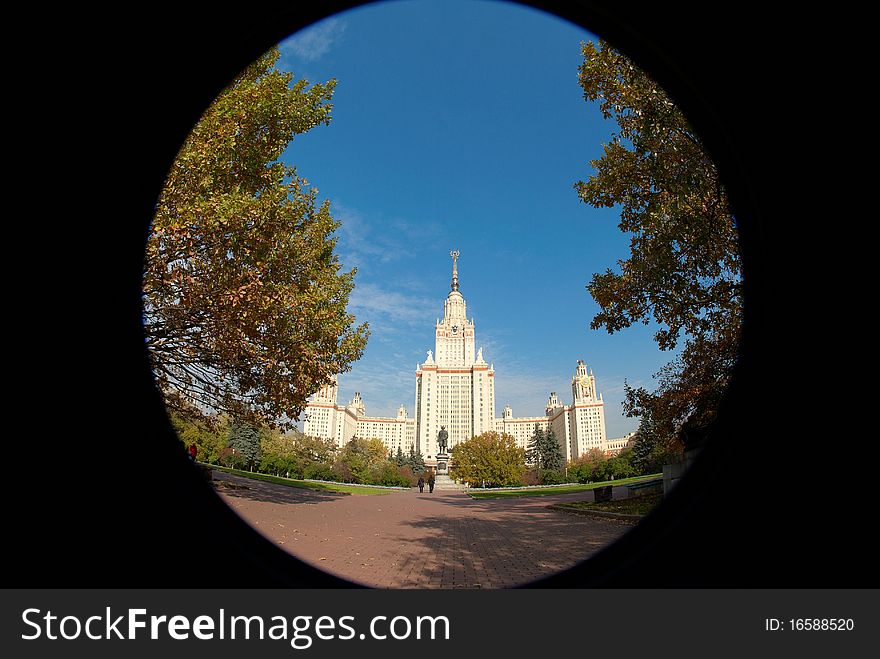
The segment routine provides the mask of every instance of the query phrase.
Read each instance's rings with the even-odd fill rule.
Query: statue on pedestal
[[[438,442],[439,452],[440,455],[446,454],[448,436],[448,432],[445,430],[445,426],[441,426],[437,439]]]

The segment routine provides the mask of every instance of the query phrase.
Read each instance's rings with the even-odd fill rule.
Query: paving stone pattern
[[[546,508],[553,503],[590,499],[590,493],[475,501],[462,492],[437,490],[420,494],[416,488],[378,496],[354,496],[275,485],[215,472],[215,478],[248,489],[217,488],[218,493],[239,515],[264,536],[298,558],[325,571],[363,585],[380,588],[505,588],[525,584],[575,565],[610,544],[633,527],[627,522],[569,515]]]

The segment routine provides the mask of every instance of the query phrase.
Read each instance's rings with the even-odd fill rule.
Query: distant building
[[[495,420],[495,430],[500,433],[505,433],[513,437],[519,447],[526,449],[534,433],[536,426],[546,432],[549,426],[549,420],[547,416],[533,417],[525,417],[513,418],[512,407],[508,404],[503,408],[502,417]]]
[[[555,392],[551,393],[543,416],[514,418],[510,405],[505,405],[501,418],[495,418],[495,367],[484,360],[481,348],[476,350],[474,321],[467,318],[465,301],[460,291],[457,267],[458,252],[452,252],[453,264],[451,289],[444,303],[444,315],[435,324],[435,351],[427,351],[426,361],[417,365],[415,373],[415,416],[409,418],[402,404],[396,418],[368,417],[359,392],[345,407],[337,403],[338,383],[336,378],[317,392],[306,406],[304,428],[305,435],[333,439],[340,447],[354,437],[381,439],[391,451],[396,453],[398,446],[405,454],[412,448],[423,455],[427,465],[436,464],[437,436],[442,425],[448,431],[448,449],[490,429],[512,435],[519,446],[526,449],[537,425],[544,430],[552,429],[567,461],[573,459],[596,447],[609,454],[622,450],[627,438],[610,441],[606,439],[604,402],[597,390],[595,377],[582,360],[578,360],[572,382],[572,401],[570,405],[560,403]]]
[[[611,439],[607,440],[605,452],[606,456],[610,457],[616,455],[626,448],[632,448],[635,440],[636,432],[630,432],[622,438]]]
[[[415,419],[408,418],[405,406],[401,405],[396,418],[372,417],[366,416],[364,404],[359,392],[355,393],[353,400],[344,406],[337,404],[338,385],[335,375],[330,385],[323,386],[312,398],[307,405],[304,426],[304,434],[325,439],[333,439],[339,448],[354,437],[365,438],[378,438],[395,454],[399,448],[405,453],[415,446]]]
[[[515,438],[520,446],[526,448],[536,425],[545,431],[551,430],[559,443],[566,460],[572,460],[594,448],[606,451],[607,447],[604,404],[601,394],[597,393],[595,377],[582,360],[578,360],[575,373],[572,379],[572,403],[564,406],[558,399],[556,392],[551,392],[545,410],[545,417],[513,418],[510,406],[505,406],[502,418],[496,421],[496,429],[500,432],[506,432]]]

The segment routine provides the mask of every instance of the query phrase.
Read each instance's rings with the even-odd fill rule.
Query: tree
[[[416,453],[413,447],[411,446],[409,451],[407,464],[412,470],[414,474],[419,474],[424,473],[426,468],[423,456],[421,452]]]
[[[354,482],[361,483],[372,483],[372,476],[383,468],[388,462],[384,443],[377,438],[367,439],[352,438],[342,449],[337,460],[341,465],[341,472],[349,475]]]
[[[605,480],[607,459],[604,452],[600,449],[594,448],[588,450],[570,463],[569,468],[569,473],[581,483],[585,483],[601,481]]]
[[[292,451],[296,459],[303,467],[311,463],[321,463],[329,465],[333,462],[338,450],[335,442],[331,439],[326,439],[314,437],[302,434],[294,431],[292,435],[293,441]]]
[[[452,450],[452,468],[449,474],[454,478],[475,484],[485,482],[498,486],[521,485],[526,468],[525,459],[525,450],[517,446],[514,438],[507,434],[488,431],[456,445]]]
[[[292,437],[270,428],[261,428],[259,472],[288,476],[293,472],[294,477],[299,476],[300,470],[292,451],[293,445]]]
[[[170,414],[170,419],[177,435],[185,447],[195,444],[197,451],[197,460],[210,463],[215,463],[219,460],[222,450],[226,447],[228,435],[228,420],[224,418],[210,418],[199,414],[197,410],[191,410],[189,414],[183,415],[176,413]]]
[[[565,461],[561,448],[558,443],[552,429],[548,428],[547,433],[537,424],[535,424],[535,430],[529,444],[527,455],[529,462],[541,470],[558,471],[563,468]]]
[[[637,475],[636,469],[633,465],[633,456],[632,449],[623,449],[607,461],[609,473],[612,479],[619,479],[626,478]]]
[[[596,207],[620,206],[620,231],[632,234],[630,259],[619,261],[620,272],[595,273],[587,288],[601,308],[590,325],[594,330],[603,327],[610,333],[653,320],[660,326],[654,337],[661,349],[673,350],[684,336],[686,341],[678,358],[665,368],[661,385],[656,393],[628,387],[627,415],[648,417],[668,443],[678,437],[703,434],[715,415],[722,392],[726,389],[737,356],[742,310],[741,266],[736,226],[718,170],[698,136],[666,93],[626,57],[601,40],[598,48],[592,43],[583,44],[584,63],[579,69],[579,80],[587,101],[599,100],[602,117],[615,120],[619,130],[604,148],[604,156],[591,162],[596,171],[588,180],[574,185],[582,201]]]
[[[526,459],[528,464],[534,465],[540,469],[541,465],[540,445],[543,443],[544,435],[543,429],[536,423],[532,437],[529,442],[526,452]]]
[[[633,468],[637,474],[645,474],[656,473],[662,470],[662,465],[674,460],[675,453],[666,440],[665,431],[657,429],[652,417],[648,416],[642,419],[634,439],[632,450],[631,461]]]
[[[257,462],[259,457],[261,440],[261,434],[258,428],[244,421],[236,420],[231,425],[229,431],[228,445],[241,459],[246,467],[252,469]]]
[[[238,419],[291,426],[304,407],[307,398],[336,373],[345,372],[362,353],[368,334],[367,325],[352,328],[354,317],[345,312],[356,271],[341,272],[332,235],[339,224],[331,217],[328,201],[316,207],[316,190],[278,159],[295,135],[330,121],[335,80],[307,87],[307,82],[272,69],[279,53],[275,48],[248,67],[220,94],[191,132],[173,164],[159,198],[146,252],[143,290],[145,335],[154,373],[169,408],[184,414],[194,406],[225,412]]]
[[[549,427],[546,432],[536,423],[535,428],[526,453],[528,461],[536,470],[535,478],[539,484],[550,484],[564,482],[566,478],[562,472],[565,462],[565,458],[553,432]]]
[[[594,448],[589,450],[570,463],[569,468],[569,474],[580,482],[584,483],[591,482],[599,482],[624,478],[647,472],[639,472],[634,465],[635,457],[632,449],[624,449],[614,456],[608,457],[602,449]]]

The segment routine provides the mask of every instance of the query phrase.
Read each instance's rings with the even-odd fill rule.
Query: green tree
[[[291,433],[292,441],[292,451],[298,463],[303,466],[313,463],[320,463],[331,465],[338,451],[335,442],[331,439],[326,439],[309,436],[295,431]]]
[[[414,474],[420,474],[424,473],[426,468],[423,456],[421,452],[416,453],[413,447],[410,447],[407,464],[412,470]]]
[[[333,465],[331,463],[321,462],[313,462],[306,465],[303,469],[303,478],[307,479],[327,481],[332,481],[337,479],[337,476],[333,469]]]
[[[623,449],[607,461],[608,466],[608,470],[612,479],[620,479],[638,475],[632,463],[633,456],[632,449]]]
[[[358,483],[371,483],[375,474],[381,471],[385,464],[388,464],[384,442],[375,438],[367,439],[352,438],[342,449],[337,457],[342,473],[350,473],[350,479]]]
[[[628,58],[600,40],[599,48],[591,42],[582,46],[584,61],[578,72],[586,100],[599,102],[603,118],[616,120],[618,129],[600,159],[590,162],[596,173],[575,185],[581,200],[595,207],[620,207],[620,230],[631,235],[630,258],[618,262],[621,272],[596,273],[587,288],[600,307],[590,326],[613,333],[639,322],[647,324],[652,320],[660,326],[654,337],[661,349],[674,350],[684,336],[684,345],[678,358],[667,366],[657,392],[627,387],[626,414],[648,418],[667,444],[683,437],[701,435],[714,417],[720,397],[728,383],[738,350],[742,305],[741,265],[735,221],[717,169],[699,137],[667,94]]]
[[[507,434],[488,431],[456,445],[452,450],[452,468],[449,474],[454,478],[480,485],[484,481],[495,486],[508,486],[521,485],[526,470],[525,457],[525,450],[517,446],[514,438]]]
[[[541,467],[541,446],[544,440],[544,430],[536,423],[531,439],[529,441],[526,451],[526,459],[528,464],[536,466],[539,470]]]
[[[302,411],[308,396],[361,356],[368,334],[367,325],[353,328],[354,317],[345,311],[356,271],[340,272],[333,234],[339,224],[331,216],[328,202],[317,206],[315,189],[278,159],[294,137],[330,120],[335,80],[313,85],[273,69],[279,53],[275,48],[248,67],[215,100],[187,138],[171,168],[159,199],[146,251],[143,291],[145,337],[155,375],[169,408],[184,415],[194,407],[218,410],[259,426],[262,422],[290,426]]]
[[[283,434],[280,430],[265,426],[260,429],[260,471],[295,478],[303,477],[324,480],[331,479],[332,464],[337,450],[334,441],[304,435],[295,428]]]
[[[569,474],[581,483],[598,482],[606,479],[606,472],[608,471],[606,467],[607,459],[604,453],[601,449],[595,448],[587,451],[576,459],[571,462],[569,466]]]
[[[676,455],[675,449],[668,444],[664,431],[658,430],[652,418],[646,416],[641,422],[634,439],[632,450],[631,463],[637,474],[649,474],[661,471],[663,464],[673,461]]]
[[[400,487],[410,487],[410,478],[401,472],[397,465],[390,461],[386,461],[375,466],[371,471],[369,480],[367,482],[371,484],[378,485]]]
[[[220,458],[222,450],[226,447],[228,432],[227,421],[223,418],[213,418],[199,414],[197,410],[191,410],[187,415],[171,412],[170,419],[177,435],[186,448],[194,444],[197,449],[196,459],[203,462],[216,463]]]
[[[228,445],[239,456],[246,468],[252,469],[257,463],[259,458],[261,439],[261,434],[260,429],[245,421],[235,420],[229,428]]]
[[[296,434],[284,434],[276,429],[265,427],[261,429],[260,458],[260,471],[286,477],[301,477],[303,466],[297,455],[295,448]]]
[[[555,434],[550,427],[546,432],[536,423],[535,429],[529,443],[526,455],[529,463],[535,466],[538,472],[538,479],[541,484],[550,484],[564,481],[564,477],[561,472],[565,464],[565,460],[562,450],[557,441]]]
[[[396,453],[394,456],[393,461],[398,467],[402,467],[408,464],[407,456],[403,453],[402,449],[399,445]]]

